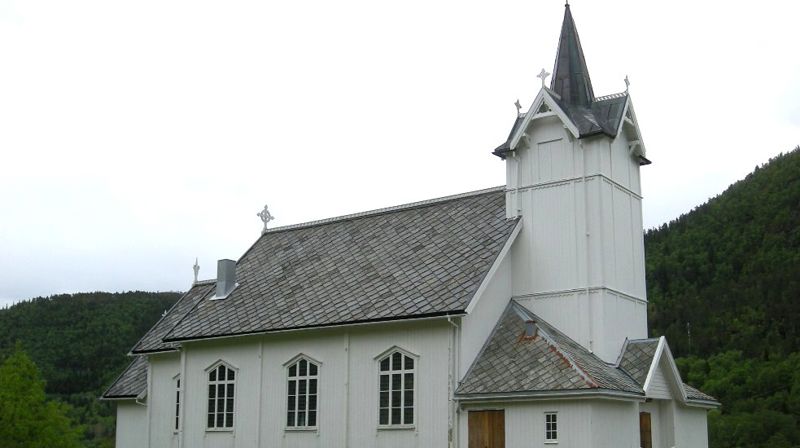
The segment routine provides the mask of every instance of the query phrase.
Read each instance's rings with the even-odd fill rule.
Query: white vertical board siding
[[[504,410],[506,447],[543,448],[557,446],[565,447],[598,448],[638,448],[638,408],[635,402],[603,400],[553,400],[525,402],[474,404],[465,404],[459,413],[459,448],[468,448],[468,411],[473,410]],[[558,444],[545,443],[545,412],[556,412],[558,416]]]
[[[446,446],[448,437],[448,410],[449,406],[448,385],[449,358],[448,354],[451,326],[445,319],[392,327],[365,327],[351,333],[351,375],[349,435],[349,447],[423,447]],[[419,356],[416,364],[417,374],[415,430],[378,430],[378,365],[374,357],[395,345]]]
[[[600,448],[640,448],[638,402],[609,401],[594,401],[591,406],[592,411],[591,428],[593,446]]]
[[[649,412],[651,416],[651,430],[652,446],[655,448],[664,448],[665,446],[663,442],[662,429],[660,423],[662,418],[661,413],[661,406],[657,400],[646,403],[640,403],[639,408],[640,412]],[[665,448],[671,448],[670,446]],[[638,423],[637,428],[638,430]]]
[[[140,448],[148,446],[147,437],[147,408],[141,404],[136,404],[134,400],[121,400],[116,402],[117,406],[116,441],[115,446],[118,448]]]
[[[459,341],[459,365],[457,379],[461,380],[488,338],[491,332],[510,301],[512,293],[511,288],[511,256],[508,254],[500,264],[493,277],[471,313],[460,320],[461,330]]]
[[[675,410],[675,448],[708,448],[708,443],[707,412],[705,409],[687,407],[676,403]]]
[[[175,398],[176,385],[173,378],[180,373],[180,354],[173,352],[163,354],[149,355],[151,377],[149,382],[150,386],[146,399],[149,412],[149,429],[150,447],[177,447],[178,437],[174,430],[175,408]]]
[[[658,401],[660,412],[660,422],[652,422],[652,424],[658,424],[660,427],[660,432],[662,436],[662,444],[667,448],[671,448],[675,446],[675,408],[676,402],[673,400],[660,400]]]
[[[259,344],[252,339],[231,340],[190,343],[185,348],[185,379],[181,382],[184,387],[185,419],[183,423],[184,448],[227,448],[252,447],[256,445],[257,431],[255,418],[258,412],[259,400],[258,390],[259,384]],[[224,361],[236,371],[235,383],[234,420],[233,430],[206,430],[208,403],[208,375],[206,370],[220,360]]]
[[[446,446],[448,437],[450,337],[453,327],[445,320],[429,320],[415,323],[394,323],[325,330],[315,330],[190,343],[184,349],[186,365],[182,399],[184,408],[183,435],[185,448],[253,448],[258,447],[305,448],[370,446],[376,448]],[[416,424],[412,429],[378,430],[378,362],[374,357],[395,346],[419,356],[416,363]],[[318,391],[318,429],[309,431],[286,430],[286,369],[284,364],[300,353],[320,363]],[[150,402],[152,431],[151,447],[168,447],[173,445],[174,401],[174,385],[171,379],[180,371],[179,356],[173,355],[153,363],[154,384]],[[236,369],[235,415],[233,431],[207,431],[207,369],[221,359]]]
[[[615,361],[625,338],[646,338],[646,299],[642,219],[638,160],[628,152],[628,139],[623,133],[613,140],[603,136],[574,140],[556,117],[533,120],[508,167],[508,200],[512,207],[520,209],[523,228],[512,249],[512,286],[514,298],[525,303],[530,309],[609,362]]]

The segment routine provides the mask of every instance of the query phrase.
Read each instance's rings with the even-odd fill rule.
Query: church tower
[[[550,88],[545,85],[546,72],[541,70],[542,86],[528,111],[518,115],[507,141],[494,150],[494,154],[505,160],[507,169],[506,208],[508,218],[522,217],[522,229],[512,249],[514,298],[607,362],[615,362],[626,339],[647,338],[647,304],[645,282],[640,166],[649,164],[628,91],[596,98],[569,4],[566,6]]]

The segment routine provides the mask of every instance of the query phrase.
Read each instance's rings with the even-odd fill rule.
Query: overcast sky
[[[191,284],[193,259],[199,256],[202,278],[213,277],[217,258],[238,258],[261,233],[257,213],[266,202],[283,225],[504,184],[503,163],[489,152],[504,140],[514,119],[516,98],[527,108],[539,89],[538,70],[552,70],[563,12],[562,0],[443,1],[309,0],[302,1],[0,0],[0,304],[41,295],[96,290],[184,290]],[[652,165],[642,169],[645,226],[657,226],[706,201],[768,159],[800,144],[800,60],[797,56],[799,2],[673,1],[669,2],[573,0],[572,7],[597,96],[622,91],[626,74]]]

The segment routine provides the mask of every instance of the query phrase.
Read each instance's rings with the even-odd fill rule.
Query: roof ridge
[[[489,188],[462,193],[419,201],[381,208],[327,218],[282,226],[267,230],[264,234],[269,234],[278,232],[303,228],[307,228],[332,223],[365,217],[380,215],[381,214],[427,206],[460,199],[496,192],[504,191],[506,186],[502,185]]]
[[[619,92],[606,95],[598,97],[596,97],[594,102],[599,102],[614,99],[626,97],[627,97],[629,92],[625,91],[623,92]]]
[[[653,338],[633,339],[628,340],[629,343],[641,343],[648,342],[659,341],[660,339],[660,337],[655,337]]]

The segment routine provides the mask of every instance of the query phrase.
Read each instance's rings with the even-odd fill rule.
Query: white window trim
[[[239,369],[228,362],[222,360],[218,360],[205,370],[206,389],[204,393],[206,405],[206,411],[204,415],[204,424],[206,432],[233,432],[238,418],[237,411],[238,396],[240,391],[238,389]],[[209,374],[223,364],[226,368],[234,371],[235,376],[232,382],[234,386],[233,421],[233,425],[230,427],[212,427],[214,428],[208,427],[208,422],[207,420],[209,412],[208,403],[208,387],[211,383],[208,378]],[[219,384],[219,382],[215,380],[215,384]],[[229,383],[226,379],[225,384]],[[215,399],[217,398],[215,394]],[[214,415],[216,416],[216,411]]]
[[[545,418],[544,420],[545,424],[544,429],[544,444],[558,444],[558,436],[560,428],[559,427],[560,425],[558,419],[558,411],[545,411],[544,414]],[[555,416],[555,420],[556,428],[553,432],[555,433],[555,439],[548,439],[548,426],[547,417],[551,415]]]
[[[284,364],[285,370],[286,387],[285,391],[284,425],[284,431],[291,432],[319,432],[320,412],[319,400],[320,396],[320,374],[322,367],[322,363],[304,354],[300,354]],[[286,422],[289,410],[289,393],[288,389],[290,380],[289,373],[290,367],[298,364],[300,360],[305,360],[307,363],[316,365],[317,369],[317,375],[313,376],[309,375],[303,376],[299,376],[299,370],[297,376],[292,378],[296,380],[303,379],[316,379],[317,389],[316,393],[317,399],[317,403],[315,411],[316,415],[316,425],[312,426],[289,426]],[[308,421],[308,415],[306,415],[306,421]],[[297,398],[300,395],[294,394]]]
[[[376,415],[377,419],[377,429],[382,431],[385,430],[415,430],[418,419],[418,411],[419,369],[420,356],[398,346],[393,346],[375,357],[375,364],[377,373],[376,377],[377,381],[375,387],[378,392],[377,397]],[[414,369],[410,370],[390,370],[389,376],[395,372],[400,372],[403,384],[405,383],[404,373],[413,373],[414,382],[413,397],[414,402],[413,407],[413,423],[390,424],[380,424],[380,379],[382,372],[380,369],[380,364],[382,360],[393,355],[396,351],[402,355],[410,357],[414,360]],[[401,402],[405,402],[404,397],[401,397]],[[389,421],[391,421],[391,410],[390,412]],[[391,393],[389,398],[391,401]],[[405,408],[401,406],[401,409]]]

